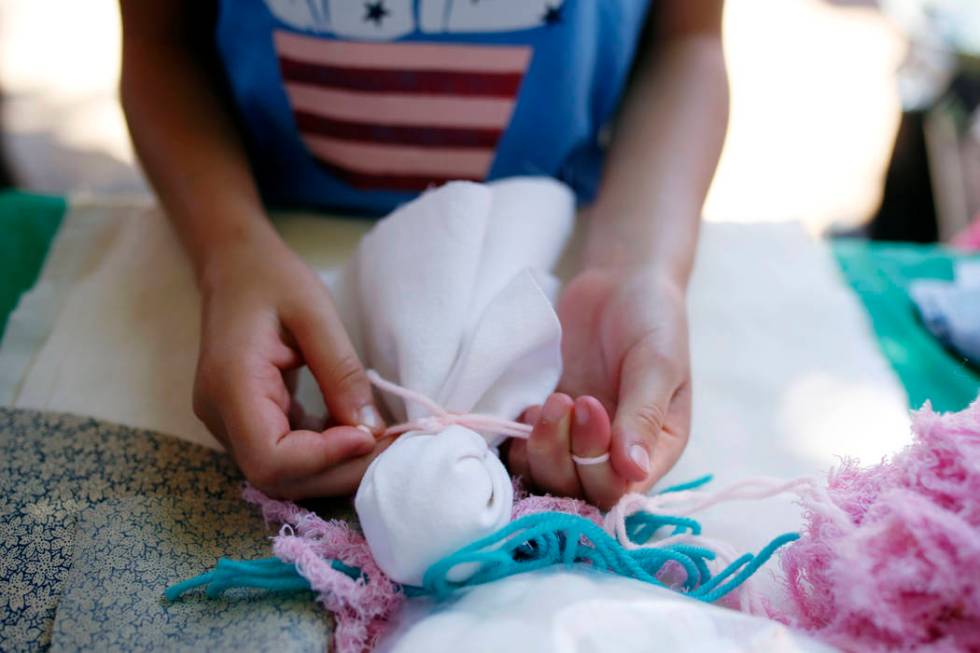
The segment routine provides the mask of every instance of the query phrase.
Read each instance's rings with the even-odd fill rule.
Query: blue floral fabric
[[[218,601],[192,595],[172,605],[161,599],[164,587],[213,566],[219,557],[252,558],[269,556],[269,530],[255,510],[240,500],[241,478],[228,456],[160,435],[75,416],[0,408],[0,651],[41,650],[230,650],[322,651],[327,648],[333,623],[309,592],[276,597],[243,591]],[[349,502],[329,502],[312,507],[331,517],[351,517]]]

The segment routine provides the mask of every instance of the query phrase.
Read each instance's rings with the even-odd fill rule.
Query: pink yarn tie
[[[455,424],[484,434],[497,434],[512,437],[528,438],[532,430],[530,425],[489,415],[473,413],[453,413],[446,410],[424,394],[385,380],[374,370],[368,370],[367,375],[372,384],[380,390],[401,398],[407,403],[413,402],[422,406],[430,412],[430,416],[393,425],[386,429],[385,436],[399,435],[411,431],[426,433],[437,433]]]
[[[393,425],[385,430],[384,436],[396,436],[411,431],[426,433],[437,433],[453,425],[458,425],[483,434],[495,434],[510,437],[528,439],[533,429],[531,425],[489,415],[474,413],[454,413],[446,410],[426,395],[384,379],[374,370],[367,370],[367,376],[371,383],[380,390],[403,399],[406,403],[413,402],[428,410],[429,416]],[[609,458],[609,454],[605,453],[595,457],[584,457],[572,456],[573,460],[579,465],[592,465],[606,462]]]

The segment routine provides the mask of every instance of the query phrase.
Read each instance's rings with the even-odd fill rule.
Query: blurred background
[[[723,157],[704,211],[710,221],[802,221],[813,233],[863,231],[878,239],[926,241],[953,239],[980,213],[980,7],[975,0],[851,0],[727,0],[725,36],[732,91],[731,123]],[[60,195],[81,192],[147,193],[128,139],[116,91],[119,68],[120,31],[115,0],[0,0],[0,77],[4,163],[7,178],[21,188]]]

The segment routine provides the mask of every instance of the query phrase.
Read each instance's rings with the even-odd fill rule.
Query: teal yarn
[[[691,518],[675,516],[653,514],[645,512],[638,512],[627,517],[625,523],[629,539],[638,544],[643,544],[650,540],[658,529],[667,525],[675,526],[672,536],[686,532],[695,535],[701,535],[701,527],[698,521]],[[664,494],[696,489],[713,481],[713,474],[707,474],[693,480],[667,487],[656,494]]]
[[[756,555],[745,554],[713,577],[706,562],[715,558],[715,553],[705,548],[683,544],[646,548],[626,549],[594,522],[580,516],[555,512],[526,515],[493,534],[469,545],[435,563],[425,574],[422,587],[403,586],[406,596],[430,595],[441,601],[461,589],[493,582],[511,576],[548,567],[585,564],[596,570],[630,578],[662,587],[668,587],[656,576],[671,562],[684,570],[686,577],[682,586],[686,595],[707,602],[715,602],[738,587],[768,561],[780,547],[798,538],[797,533],[788,533],[776,538]],[[197,588],[204,587],[207,597],[216,598],[231,589],[250,588],[273,592],[310,591],[310,585],[292,565],[273,558],[244,561],[221,558],[214,570],[171,586],[164,593],[170,602]],[[678,524],[677,519],[641,512],[638,523],[652,535],[660,527],[690,528],[687,522]],[[461,565],[473,566],[477,569],[462,582],[449,579],[451,571]],[[332,560],[332,567],[355,579],[361,576],[360,570]],[[695,522],[691,533],[700,532],[700,525]]]
[[[661,587],[668,587],[658,576],[671,564],[683,570],[685,575],[681,588],[687,596],[710,603],[718,601],[744,583],[784,545],[799,538],[798,533],[786,533],[774,539],[756,554],[744,554],[715,575],[706,564],[717,556],[714,552],[704,547],[681,543],[658,547],[626,548],[596,523],[581,516],[558,512],[544,512],[525,516],[512,522],[496,532],[456,551],[433,564],[424,575],[422,587],[403,586],[402,591],[409,597],[428,595],[443,600],[459,590],[496,581],[514,575],[554,566],[586,565],[597,571],[627,577]],[[217,598],[232,589],[249,588],[271,592],[312,591],[309,582],[299,574],[294,565],[272,558],[247,561],[222,558],[213,570],[171,586],[163,593],[170,602],[191,591],[204,586],[206,597]],[[633,544],[642,545],[648,542],[662,529],[670,528],[670,535],[686,534],[700,535],[703,529],[698,521],[689,517],[654,514],[640,511],[626,518],[626,535]],[[713,480],[710,474],[695,480],[665,488],[661,494],[698,488]],[[330,566],[356,580],[362,577],[361,570],[334,559]],[[451,571],[463,565],[476,569],[461,581],[450,580]]]
[[[666,488],[656,493],[659,494],[664,494],[689,490],[699,488],[711,482],[714,478],[713,474],[707,474],[692,480],[677,484]]]
[[[765,564],[780,547],[798,538],[797,533],[787,533],[773,540],[756,555],[744,554],[713,577],[706,562],[715,558],[715,553],[702,547],[681,544],[628,550],[592,521],[576,515],[549,512],[529,515],[515,521],[493,534],[469,545],[435,563],[426,572],[423,582],[425,592],[441,600],[460,589],[492,582],[517,574],[557,565],[588,564],[593,569],[666,587],[657,575],[670,563],[678,564],[687,575],[682,587],[689,597],[712,603],[734,590]],[[677,525],[676,520],[643,513],[641,525],[649,531],[649,536],[662,525],[675,525],[675,529],[691,527],[685,522]],[[477,569],[463,581],[451,581],[450,572],[461,565],[473,566]],[[695,523],[690,532],[700,532],[700,524]]]
[[[221,558],[213,570],[170,586],[165,590],[164,595],[168,601],[175,601],[183,595],[199,587],[204,587],[206,595],[210,598],[218,598],[226,591],[232,589],[252,588],[272,592],[311,591],[310,583],[297,572],[294,565],[282,562],[276,557],[253,560],[236,560]]]

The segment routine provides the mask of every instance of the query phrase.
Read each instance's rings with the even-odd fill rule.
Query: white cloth
[[[366,235],[333,288],[337,306],[366,366],[376,369],[384,378],[421,393],[452,412],[478,412],[514,419],[531,403],[540,401],[555,387],[561,371],[560,324],[548,298],[558,284],[548,273],[556,264],[570,234],[574,216],[573,196],[565,186],[545,178],[509,179],[489,185],[458,181],[428,192],[392,213]],[[398,398],[384,397],[396,420],[426,416],[424,409],[417,405],[404,406]]]
[[[377,649],[379,653],[437,653],[519,651],[560,653],[824,653],[834,650],[770,620],[695,601],[671,591],[625,578],[585,571],[546,570],[504,579],[469,591],[451,606],[436,610],[424,603],[409,606]]]
[[[510,521],[513,502],[513,488],[508,472],[481,435],[460,426],[452,426],[438,434],[404,434],[373,462],[361,483],[355,502],[362,529],[377,563],[389,576],[402,583],[420,587],[425,570],[442,557],[502,528]]]
[[[561,372],[560,325],[544,286],[556,287],[547,275],[557,261],[571,231],[574,214],[573,196],[565,186],[546,179],[514,179],[487,185],[458,181],[428,192],[384,218],[365,238],[333,288],[339,310],[365,364],[387,379],[429,397],[451,412],[484,414],[515,420],[527,406],[541,403],[556,386]],[[508,523],[513,502],[509,474],[483,436],[457,425],[437,434],[405,434],[368,467],[354,502],[366,539],[380,567],[397,582],[420,586],[424,571],[436,560]],[[397,421],[428,417],[425,407],[386,395],[387,404]]]

